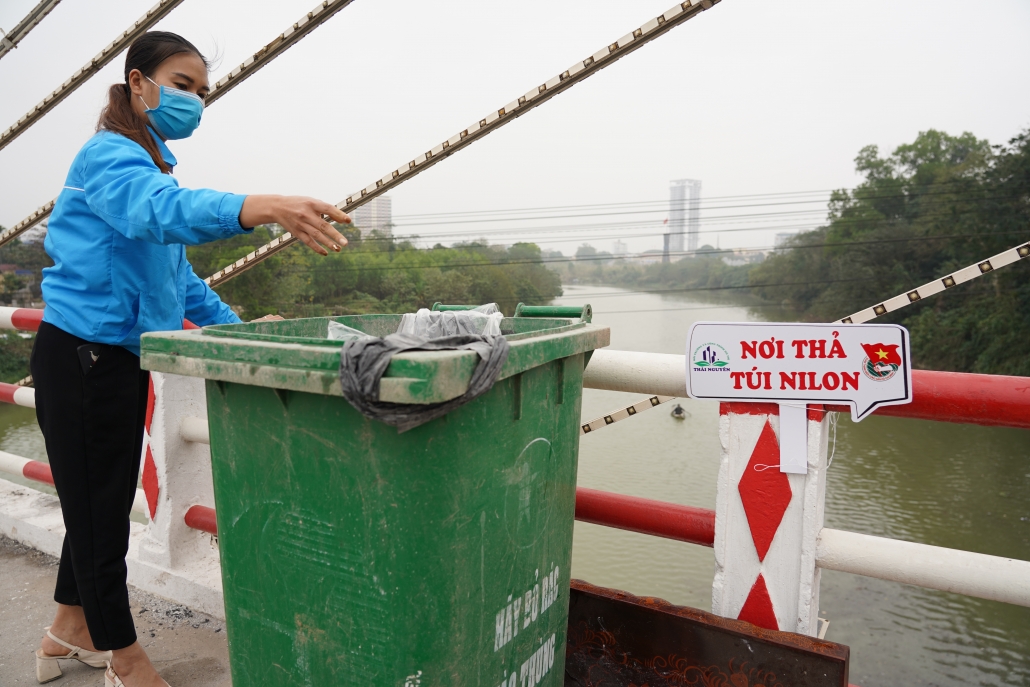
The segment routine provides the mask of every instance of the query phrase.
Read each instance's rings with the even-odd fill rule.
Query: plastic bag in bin
[[[371,335],[356,329],[331,320],[328,323],[328,332],[327,339],[344,342],[364,338],[371,338]]]
[[[397,333],[413,336],[426,340],[463,334],[487,336],[501,336],[500,326],[503,316],[495,302],[469,310],[453,311],[432,311],[423,308],[414,313],[403,314]]]

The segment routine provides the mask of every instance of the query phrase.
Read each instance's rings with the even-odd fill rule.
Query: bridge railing
[[[808,475],[790,475],[778,471],[778,405],[726,403],[720,405],[720,439],[722,447],[715,511],[578,487],[575,518],[581,521],[715,548],[716,572],[713,588],[713,610],[720,615],[748,620],[767,628],[817,634],[820,570],[829,569],[1030,606],[1030,562],[824,528],[823,523],[829,411],[846,411],[844,407],[809,405]],[[143,491],[136,505],[150,520],[135,554],[141,564],[188,579],[200,568],[208,581],[218,556],[209,536],[217,534],[210,470],[209,440],[203,380],[154,372],[148,419]],[[877,409],[876,414],[983,425],[1030,428],[1030,379],[917,370],[913,372],[914,403]],[[583,378],[587,388],[685,397],[685,358],[677,355],[601,350],[594,352]],[[0,470],[52,485],[48,465],[0,452]],[[0,328],[38,330],[41,310],[0,308]],[[7,384],[0,385],[0,400],[34,407],[34,390]]]
[[[724,403],[720,405],[720,439],[722,446],[716,508],[714,512],[716,573],[713,588],[713,611],[724,616],[745,619],[767,628],[817,634],[820,570],[831,569],[973,596],[1030,606],[1030,562],[824,528],[828,412],[850,410],[839,406],[808,405],[808,472],[804,476],[779,472],[779,408],[776,404]],[[914,370],[913,379],[914,403],[877,409],[876,415],[1030,429],[1030,382],[1029,378]],[[586,388],[685,397],[685,356],[608,350],[595,351],[583,376]],[[664,524],[646,533],[666,537]],[[615,519],[602,524],[621,526]]]

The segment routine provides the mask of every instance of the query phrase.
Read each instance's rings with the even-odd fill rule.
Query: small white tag
[[[780,428],[779,436],[780,450],[780,471],[786,473],[807,474],[807,457],[808,431],[807,406],[779,404]]]

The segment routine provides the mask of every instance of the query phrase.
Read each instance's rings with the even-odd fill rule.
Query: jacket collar
[[[152,127],[148,126],[148,130],[156,143],[162,158],[170,167],[174,168],[177,164],[177,160],[165,143],[155,132]]]

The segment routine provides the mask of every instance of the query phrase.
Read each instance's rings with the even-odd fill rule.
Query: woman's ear
[[[133,95],[139,96],[143,94],[145,78],[139,69],[132,69],[127,78],[127,82]]]

